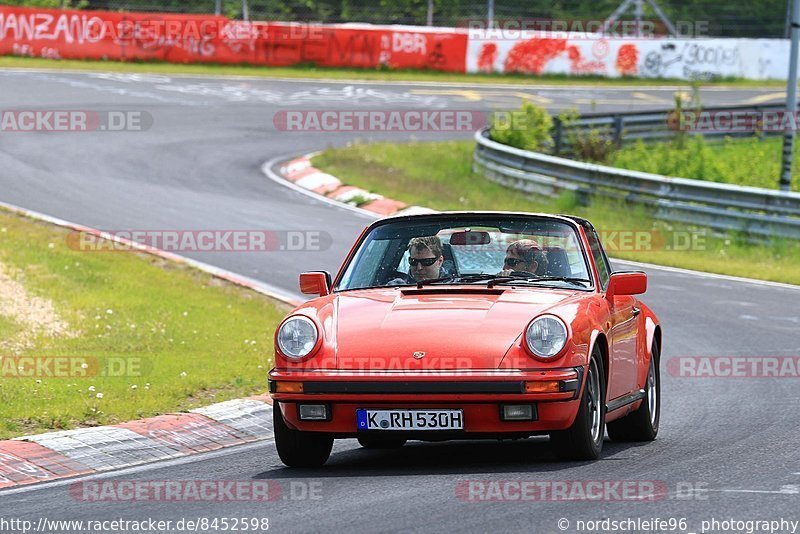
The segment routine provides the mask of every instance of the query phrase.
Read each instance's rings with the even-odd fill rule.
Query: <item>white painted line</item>
[[[800,494],[800,486],[792,485],[783,485],[780,490],[762,490],[740,489],[731,489],[709,490],[707,491],[713,491],[725,493],[733,493],[768,494],[791,495],[796,495]]]
[[[240,453],[253,449],[259,448],[274,442],[273,438],[259,440],[249,443],[227,447],[223,449],[208,452],[193,454],[177,458],[153,462],[148,464],[130,467],[114,471],[108,471],[101,473],[94,473],[72,478],[67,478],[9,489],[0,490],[0,497],[8,495],[38,491],[72,484],[80,481],[91,480],[99,480],[164,468],[177,466]]]
[[[757,286],[784,289],[800,290],[800,286],[784,283],[753,279],[713,273],[704,272],[686,269],[625,260],[610,258],[612,262],[625,264],[636,267],[660,270],[673,273],[682,274],[705,278],[722,280],[739,283],[745,283]]]
[[[145,246],[139,243],[114,236],[106,236],[110,240],[125,244],[140,251],[171,260],[178,260],[190,266],[212,275],[253,290],[292,306],[298,306],[307,300],[302,296],[285,290],[276,286],[215,266],[177,254]],[[99,230],[44,214],[1,201],[0,206],[14,213],[62,227],[82,231],[89,231],[99,234]]]

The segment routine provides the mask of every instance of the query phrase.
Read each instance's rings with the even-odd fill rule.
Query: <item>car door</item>
[[[638,321],[637,317],[639,312],[635,305],[637,301],[634,296],[615,296],[612,303],[606,299],[608,310],[609,361],[607,395],[609,401],[623,396],[632,392],[636,383]],[[598,270],[600,286],[604,292],[607,288],[609,279],[612,273],[610,264],[595,229],[591,228],[587,233],[592,255]]]

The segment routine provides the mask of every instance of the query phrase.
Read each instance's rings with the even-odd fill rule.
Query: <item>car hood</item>
[[[579,293],[568,290],[542,290],[484,289],[383,289],[356,291],[338,295],[335,302],[336,360],[338,369],[432,370],[437,369],[497,369],[505,354],[533,318]]]

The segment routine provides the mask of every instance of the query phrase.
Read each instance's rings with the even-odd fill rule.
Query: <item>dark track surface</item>
[[[800,392],[796,379],[691,379],[670,376],[663,365],[663,418],[658,441],[641,446],[607,443],[603,460],[591,464],[555,463],[542,439],[517,442],[414,443],[397,451],[365,451],[354,440],[338,441],[328,466],[316,472],[284,469],[271,442],[185,462],[114,475],[116,479],[177,480],[200,479],[248,480],[265,479],[281,481],[287,493],[289,482],[321,482],[321,500],[281,500],[271,503],[82,503],[70,497],[67,485],[42,486],[0,494],[2,517],[66,519],[172,519],[206,517],[269,517],[274,532],[350,531],[354,532],[437,531],[559,532],[557,519],[568,518],[575,533],[575,520],[688,517],[688,532],[699,532],[701,519],[800,519],[800,455],[797,430],[800,425]],[[619,110],[669,107],[672,90],[487,88],[480,100],[430,91],[451,89],[433,86],[176,78],[0,71],[0,109],[52,109],[143,110],[156,120],[148,132],[29,134],[0,132],[0,200],[101,229],[240,229],[323,230],[333,233],[332,247],[324,252],[226,253],[188,254],[193,257],[295,292],[299,271],[323,268],[335,271],[359,230],[370,220],[280,186],[264,177],[259,168],[265,160],[347,143],[353,134],[291,134],[275,131],[271,118],[278,109],[428,108],[485,110],[517,104],[520,91],[548,99],[553,110],[580,103],[581,110]],[[800,356],[798,290],[653,269],[649,271],[651,287],[644,299],[661,318],[665,335],[663,361],[680,356]],[[670,493],[656,502],[462,502],[455,494],[459,480],[643,480],[663,482]],[[712,91],[703,94],[705,105],[739,103],[775,90]],[[677,489],[691,484],[710,490],[702,499],[678,499]],[[380,134],[365,139],[408,139],[406,134]],[[448,139],[452,133],[421,137]]]

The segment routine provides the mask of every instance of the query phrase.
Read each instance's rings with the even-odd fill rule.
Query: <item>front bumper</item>
[[[269,374],[270,392],[289,427],[297,430],[332,433],[340,437],[358,436],[356,409],[461,409],[464,415],[464,431],[391,431],[392,436],[422,439],[426,437],[447,439],[489,436],[496,437],[522,435],[567,429],[572,423],[577,413],[585,368],[574,368],[546,370],[491,371],[405,372],[377,371],[302,371],[273,369]],[[508,404],[534,404],[536,415],[533,421],[504,421],[501,416],[501,407]],[[325,421],[299,420],[298,404],[325,404],[328,408],[329,418]]]

